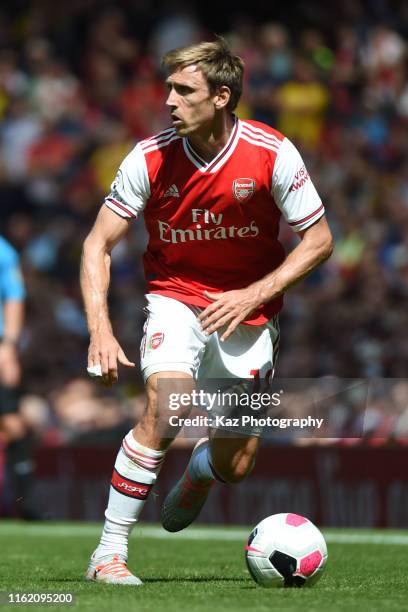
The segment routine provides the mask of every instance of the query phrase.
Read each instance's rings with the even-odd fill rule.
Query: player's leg
[[[211,431],[210,439],[201,439],[194,449],[188,466],[181,478],[168,494],[162,508],[162,524],[165,529],[172,532],[181,530],[193,522],[202,509],[212,485],[216,482],[229,483],[240,482],[252,470],[259,445],[259,432],[255,435],[243,435],[238,431]],[[209,379],[240,378],[250,378],[256,371],[261,377],[272,376],[279,345],[279,327],[277,318],[263,326],[253,327],[241,325],[227,342],[221,343],[217,334],[212,335],[198,373],[203,378]]]
[[[2,386],[0,390],[0,430],[6,443],[6,471],[11,484],[14,499],[19,499],[20,513],[22,518],[31,520],[41,518],[34,499],[33,487],[34,483],[34,462],[32,456],[32,439],[26,423],[18,410],[19,397],[18,390]]]
[[[245,479],[252,470],[255,464],[256,455],[260,444],[260,439],[259,435],[248,436],[217,430],[210,433],[208,449],[208,454],[214,471],[219,479],[227,483],[238,483]]]
[[[105,513],[105,522],[100,542],[92,557],[86,577],[112,583],[141,585],[141,581],[130,573],[126,566],[128,554],[128,542],[130,534],[140,515],[156,480],[164,460],[167,448],[178,431],[173,428],[173,431],[165,430],[165,422],[161,423],[167,407],[160,405],[157,389],[160,378],[169,380],[173,378],[189,380],[194,380],[188,374],[180,372],[161,372],[150,376],[146,385],[147,402],[144,414],[140,422],[124,437],[115,462],[111,482],[108,504]]]
[[[167,448],[178,432],[177,428],[169,427],[167,392],[181,384],[183,391],[193,388],[193,375],[198,352],[202,349],[202,339],[191,330],[197,318],[185,305],[161,296],[149,296],[149,309],[144,338],[142,342],[141,366],[146,383],[147,405],[142,419],[124,438],[114,466],[105,523],[100,543],[93,555],[87,574],[88,579],[120,584],[141,584],[140,580],[130,574],[126,566],[129,536],[138,519],[163,463]]]
[[[169,493],[164,501],[161,514],[162,525],[167,531],[174,532],[182,530],[196,519],[205,503],[211,488],[215,482],[226,484],[238,483],[248,475],[254,466],[256,454],[259,446],[259,436],[237,436],[216,430],[210,437],[199,440],[194,449],[187,467],[182,477]],[[217,433],[222,433],[218,437]]]
[[[212,360],[210,364],[204,363],[206,375],[215,378],[218,372],[226,372],[240,379],[254,377],[270,380],[273,376],[279,350],[280,334],[278,315],[263,326],[239,326],[239,333],[232,336],[230,343],[220,343],[218,337],[215,339],[216,347],[214,352],[218,360]],[[230,483],[237,483],[243,480],[253,469],[260,442],[261,430],[255,427],[252,431],[241,432],[239,427],[230,429],[226,428],[211,430],[206,452],[211,469],[218,479]],[[199,474],[206,475],[206,463],[204,454],[200,462],[201,469]]]

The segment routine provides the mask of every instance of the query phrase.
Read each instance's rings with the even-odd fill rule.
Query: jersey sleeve
[[[317,221],[325,212],[322,202],[311,180],[300,154],[291,141],[285,138],[282,143],[275,162],[272,180],[272,194],[276,203],[289,225],[297,232],[305,229]]]
[[[17,252],[9,244],[2,240],[0,247],[0,300],[5,302],[13,300],[22,301],[25,297],[26,293],[19,263],[19,258]]]
[[[150,185],[145,157],[139,143],[125,158],[121,164],[114,180],[111,186],[111,190],[105,199],[105,204],[112,210],[119,215],[125,218],[136,218],[143,210],[147,200],[150,196]]]

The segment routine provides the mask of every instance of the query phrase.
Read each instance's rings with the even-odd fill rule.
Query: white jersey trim
[[[107,197],[104,203],[107,207],[120,216],[124,218],[136,218],[136,215],[132,213],[124,206],[112,198],[111,197]]]
[[[159,139],[164,138],[171,133],[175,133],[175,128],[168,128],[158,133],[140,141],[139,142],[139,143],[142,147],[147,144],[151,144],[152,142],[153,141]]]
[[[261,147],[272,151],[276,153],[280,152],[278,147],[265,142],[261,140],[255,140],[249,136],[244,130],[241,134],[241,139],[245,140],[246,141],[255,146]]]
[[[148,147],[146,146],[142,148],[142,150],[144,154],[157,150],[169,145],[172,142],[181,138],[176,134],[173,135],[171,135],[168,139],[164,141],[160,141]]]
[[[249,123],[244,121],[241,121],[242,128],[250,132],[252,137],[258,138],[262,140],[263,138],[267,142],[274,144],[279,147],[280,147],[283,141],[275,136],[276,135],[271,134],[260,128],[256,127]]]
[[[246,135],[253,140],[264,143],[271,147],[275,148],[278,151],[281,145],[281,142],[274,138],[269,138],[263,134],[257,134],[251,130],[243,123],[241,133]]]
[[[323,216],[325,212],[323,204],[321,204],[317,209],[308,215],[301,219],[294,221],[289,222],[289,225],[295,229],[295,231],[300,231],[300,229],[305,229],[312,224],[322,216]]]
[[[105,203],[109,208],[122,217],[131,218],[136,218],[143,210],[147,201],[150,196],[150,184],[145,156],[140,143],[123,159],[112,185],[110,193],[105,197]]]
[[[297,232],[305,229],[316,222],[325,212],[322,202],[312,182],[299,152],[289,139],[285,138],[282,143],[274,165],[271,190],[276,204],[281,211],[288,224]]]

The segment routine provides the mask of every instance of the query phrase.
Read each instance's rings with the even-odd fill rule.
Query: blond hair
[[[231,95],[230,99],[227,105],[227,109],[232,112],[236,107],[239,101],[242,91],[242,86],[244,63],[240,57],[233,55],[226,41],[221,37],[217,37],[216,41],[212,42],[203,42],[194,45],[178,48],[168,52],[163,57],[162,64],[168,74],[191,65],[196,64],[202,72],[207,81],[211,93],[215,93],[221,86],[226,86],[230,89]]]

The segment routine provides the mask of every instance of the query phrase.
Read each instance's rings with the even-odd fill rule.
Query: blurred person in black
[[[32,487],[34,466],[31,455],[31,449],[30,436],[25,423],[19,412],[19,390],[21,378],[21,369],[18,346],[24,323],[24,309],[25,289],[19,264],[19,257],[14,248],[0,235],[0,435],[6,446],[6,465],[7,479],[11,481],[13,497],[20,505],[20,514],[22,518],[30,520],[39,518],[34,504]]]

